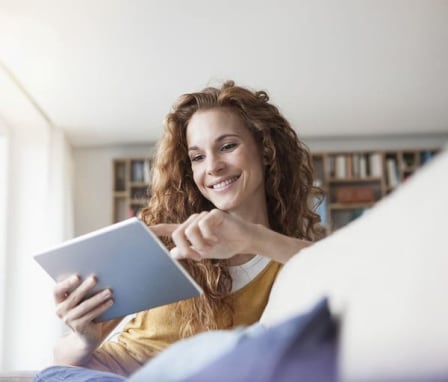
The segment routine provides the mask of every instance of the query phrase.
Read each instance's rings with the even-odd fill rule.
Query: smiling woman
[[[178,258],[205,292],[202,296],[138,313],[124,328],[116,342],[107,342],[99,346],[118,321],[96,322],[95,318],[108,309],[113,301],[113,293],[99,293],[84,299],[96,282],[91,278],[70,277],[58,283],[54,290],[57,315],[73,330],[58,340],[55,349],[55,364],[73,365],[112,372],[127,376],[165,348],[182,338],[213,329],[228,329],[255,323],[260,317],[265,306],[273,283],[283,263],[313,241],[318,218],[309,202],[313,196],[319,196],[320,190],[313,185],[310,153],[287,121],[270,101],[266,92],[246,89],[228,81],[219,88],[211,88],[181,96],[165,120],[165,129],[153,163],[150,199],[141,214],[142,219],[167,245],[173,257]],[[52,368],[52,375],[59,372]]]

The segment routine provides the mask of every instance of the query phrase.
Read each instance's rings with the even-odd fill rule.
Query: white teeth
[[[223,188],[228,185],[234,182],[239,178],[237,177],[233,177],[233,178],[223,181],[212,186],[213,189],[218,189]]]

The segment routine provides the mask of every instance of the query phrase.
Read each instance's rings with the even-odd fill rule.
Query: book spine
[[[359,174],[360,178],[366,178],[367,176],[367,160],[365,155],[361,154],[359,160]]]
[[[337,155],[335,161],[335,177],[341,179],[343,179],[347,177],[346,159],[345,155]]]
[[[353,176],[353,160],[352,155],[347,155],[346,158],[346,177],[348,178],[352,178]]]
[[[151,180],[151,166],[149,160],[145,160],[144,163],[144,182],[147,184],[149,184]]]
[[[371,153],[369,157],[370,172],[370,176],[375,177],[381,177],[382,175],[381,155],[377,153]]]
[[[360,154],[353,154],[353,164],[352,171],[353,177],[358,178],[360,177]]]
[[[327,201],[325,196],[324,196],[320,205],[317,206],[316,212],[320,217],[321,221],[320,222],[321,225],[327,225]]]
[[[398,175],[398,171],[396,162],[393,158],[389,158],[386,162],[387,174],[388,185],[391,187],[395,187],[397,186],[399,182]]]

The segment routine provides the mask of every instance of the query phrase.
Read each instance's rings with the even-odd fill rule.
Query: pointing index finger
[[[179,227],[179,224],[157,224],[149,227],[149,228],[155,235],[160,236],[158,237],[163,236],[170,237],[175,230]]]

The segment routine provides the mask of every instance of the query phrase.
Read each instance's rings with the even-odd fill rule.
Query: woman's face
[[[195,183],[204,197],[212,203],[219,209],[235,213],[249,219],[266,210],[264,179],[264,168],[260,151],[252,134],[244,125],[240,118],[236,114],[224,109],[213,109],[196,112],[192,117],[187,128],[187,142],[190,161]]]

